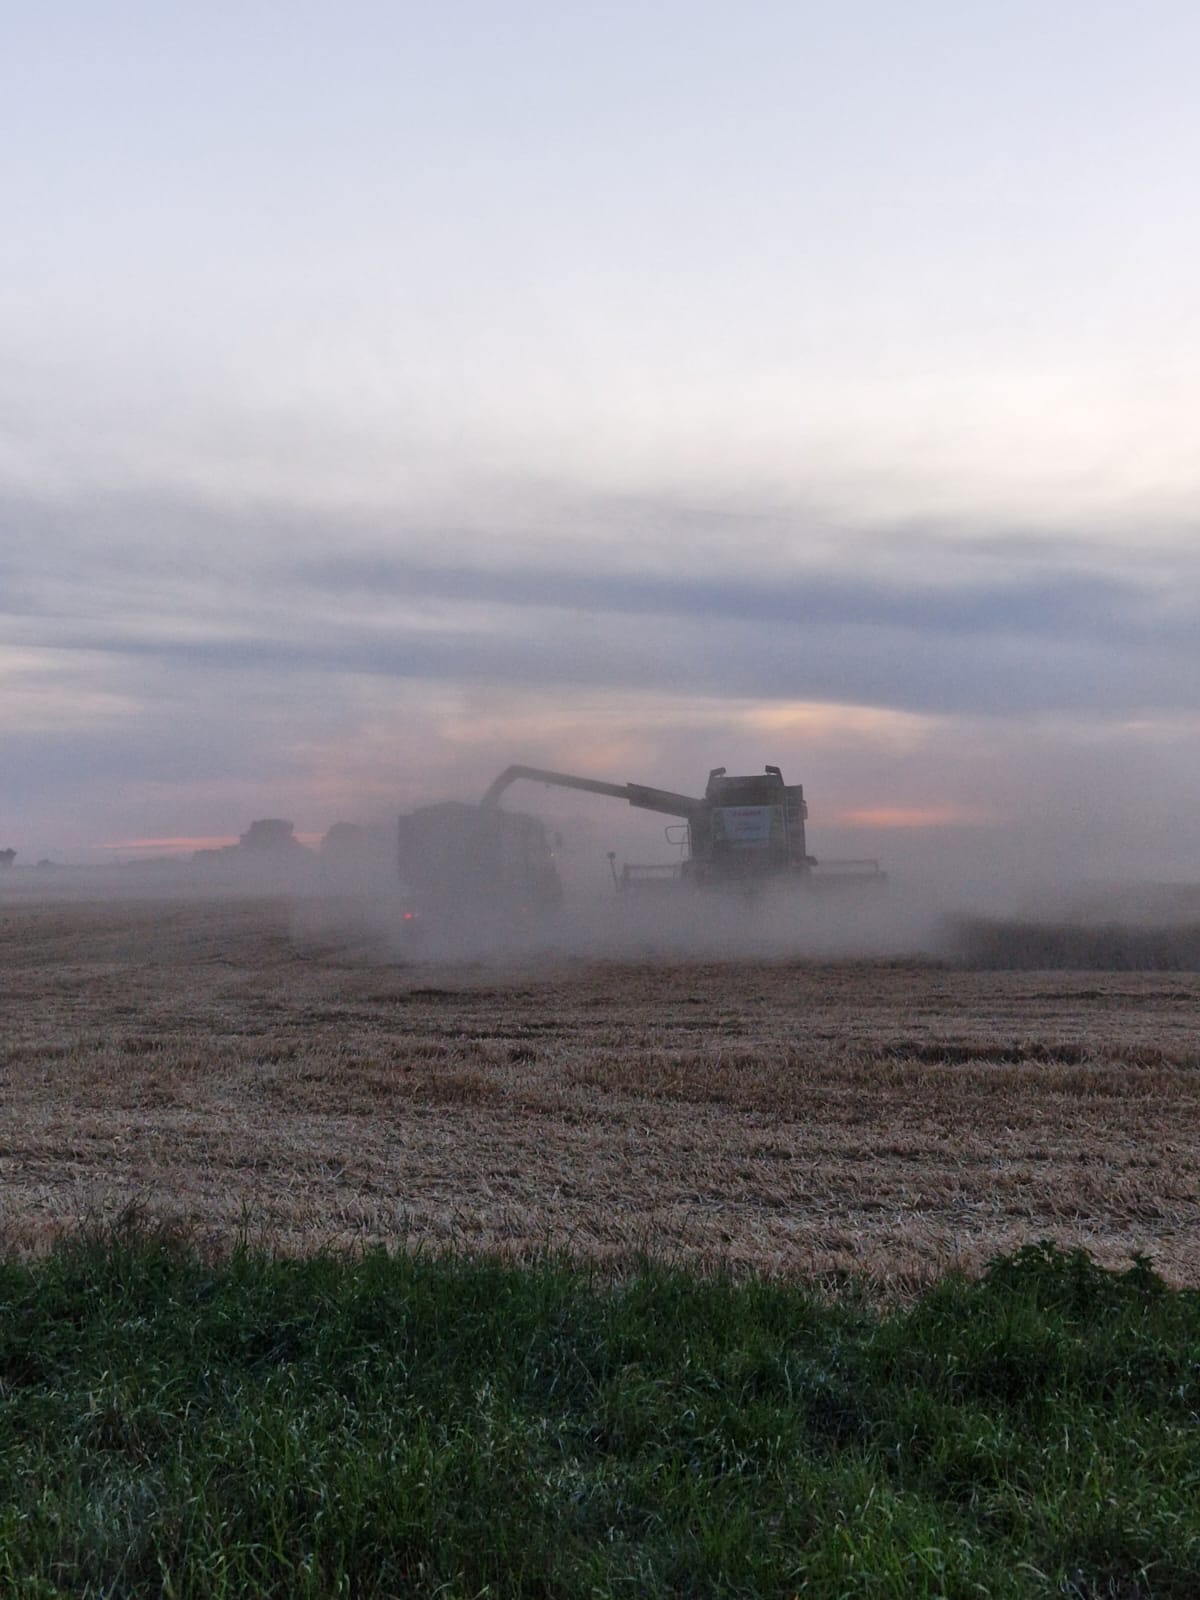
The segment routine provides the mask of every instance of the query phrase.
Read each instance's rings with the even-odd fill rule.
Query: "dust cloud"
[[[337,822],[317,843],[301,844],[290,822],[274,817],[253,822],[236,845],[179,858],[91,868],[20,863],[0,871],[0,904],[39,901],[266,899],[286,901],[298,950],[337,948],[350,960],[411,964],[482,963],[503,968],[602,959],[625,961],[922,960],[978,967],[1142,968],[1200,970],[1200,883],[1196,875],[1158,880],[1095,870],[1107,864],[1138,861],[1123,841],[1122,819],[1053,808],[1009,826],[931,830],[866,841],[882,850],[879,866],[857,855],[848,867],[833,852],[863,848],[855,836],[808,831],[819,864],[808,877],[701,888],[680,875],[686,829],[607,798],[538,790],[491,813],[470,802],[449,800],[362,822]],[[624,870],[629,863],[642,870],[628,886]]]
[[[293,928],[299,942],[340,944],[365,959],[412,963],[481,963],[494,966],[542,966],[574,961],[933,961],[972,966],[1153,967],[1200,969],[1200,886],[1107,880],[1065,873],[1057,882],[1043,870],[1005,871],[1001,852],[973,853],[970,861],[908,859],[877,873],[817,868],[808,880],[705,889],[671,877],[622,890],[623,863],[677,867],[681,851],[662,845],[658,828],[599,830],[585,814],[575,829],[560,810],[552,835],[562,903],[532,908],[515,899],[503,904],[460,873],[454,907],[430,906],[402,880],[396,858],[394,825],[365,831],[361,855],[338,862],[320,861],[312,878],[291,888]]]

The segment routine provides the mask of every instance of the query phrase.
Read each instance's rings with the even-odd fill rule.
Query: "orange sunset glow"
[[[929,828],[979,826],[995,819],[978,810],[967,807],[951,805],[891,807],[886,806],[853,808],[836,813],[831,820],[837,825],[852,828],[892,829],[912,830]]]
[[[105,843],[100,848],[113,852],[129,852],[141,854],[179,855],[207,849],[218,849],[238,845],[239,839],[238,835],[198,835],[194,836],[168,836],[139,838]],[[319,832],[296,832],[293,836],[298,842],[306,846],[313,847],[320,843],[322,836]]]

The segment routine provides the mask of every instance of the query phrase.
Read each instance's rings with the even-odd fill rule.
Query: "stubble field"
[[[745,1266],[806,1276],[849,1272],[901,1290],[1047,1236],[1115,1265],[1143,1252],[1169,1282],[1200,1283],[1200,975],[1184,973],[974,972],[922,962],[702,961],[427,964],[411,955],[399,962],[317,930],[282,902],[191,902],[0,906],[3,994],[0,1243],[23,1252],[130,1206],[218,1244],[243,1233],[286,1253],[369,1242],[524,1254],[548,1247],[610,1261],[646,1252],[683,1264]]]

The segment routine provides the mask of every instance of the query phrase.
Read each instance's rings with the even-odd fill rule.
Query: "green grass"
[[[791,1596],[1194,1596],[1200,1592],[1200,1294],[1167,1291],[1145,1266],[1110,1275],[1084,1257],[1037,1245],[996,1263],[982,1282],[947,1280],[912,1307],[884,1309],[853,1293],[827,1304],[799,1285],[705,1279],[652,1267],[616,1283],[552,1260],[528,1266],[373,1254],[286,1261],[245,1249],[217,1266],[168,1239],[136,1231],[66,1244],[42,1262],[0,1266],[0,1592],[23,1596]]]

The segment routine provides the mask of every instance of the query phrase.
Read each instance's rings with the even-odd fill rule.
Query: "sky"
[[[809,793],[813,849],[933,862],[985,857],[997,871],[1200,877],[1200,205],[1200,10],[1183,0],[776,3],[219,3],[204,7],[0,1],[0,831],[23,859],[101,860],[238,835],[255,816],[285,815],[307,834],[449,796],[473,798],[513,760],[699,793],[709,768],[780,766]]]

